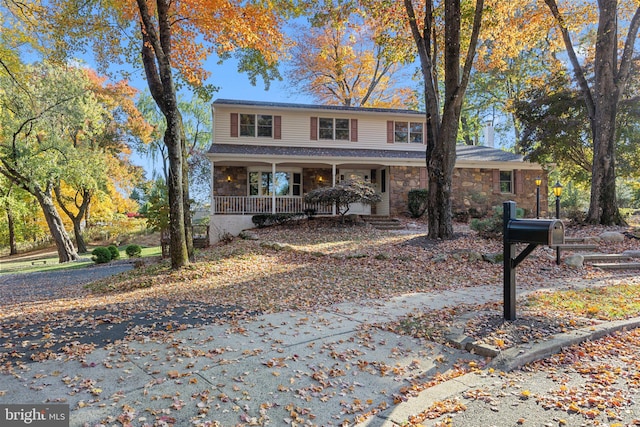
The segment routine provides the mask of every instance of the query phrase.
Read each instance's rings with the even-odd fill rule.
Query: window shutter
[[[514,189],[514,193],[517,194],[523,194],[524,190],[523,179],[522,175],[522,170],[514,170],[514,178],[513,178],[515,182]]]
[[[495,194],[499,194],[501,193],[500,188],[500,172],[497,168],[492,170],[492,175],[493,193]]]
[[[427,187],[428,189],[428,178],[427,169],[426,167],[424,168],[420,168],[420,188],[426,189]]]
[[[274,116],[274,139],[281,139],[281,116]]]
[[[387,121],[387,143],[393,144],[394,142],[394,122],[392,121]]]
[[[350,121],[351,131],[350,140],[353,142],[358,142],[358,120],[356,119],[351,119]]]
[[[230,136],[233,137],[238,137],[238,113],[231,113],[230,118],[231,119],[230,126]]]
[[[316,117],[311,117],[310,120],[310,140],[317,140],[318,138],[318,118]]]

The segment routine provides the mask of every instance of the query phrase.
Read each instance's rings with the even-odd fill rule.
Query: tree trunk
[[[72,222],[78,253],[87,253],[88,251],[82,234],[81,223],[90,204],[91,198],[91,191],[85,189],[78,192],[81,193],[82,202],[78,205],[76,201],[77,214],[74,215],[72,211],[66,206],[60,187],[57,184],[54,188],[54,193],[59,206]],[[76,200],[77,200],[78,193],[76,193]]]
[[[618,0],[598,0],[599,17],[594,62],[594,90],[592,91],[574,48],[568,29],[555,0],[545,0],[560,30],[575,77],[579,84],[589,116],[593,141],[593,156],[591,194],[589,210],[587,216],[587,222],[609,225],[617,224],[621,225],[626,224],[619,212],[616,195],[615,151],[616,147],[616,119],[619,102],[629,78],[635,43],[640,26],[640,7],[638,7],[629,23],[629,27],[620,58],[618,56],[619,48],[618,31]]]
[[[417,47],[425,86],[427,139],[426,144],[426,164],[429,181],[429,191],[427,203],[428,217],[428,237],[432,239],[453,239],[451,188],[456,156],[456,146],[463,99],[469,80],[478,40],[483,9],[483,0],[476,0],[472,33],[462,69],[460,48],[461,12],[460,0],[445,0],[444,57],[444,106],[441,113],[438,88],[439,82],[435,79],[437,66],[435,62],[437,49],[433,15],[434,7],[433,0],[425,1],[425,17],[422,30],[418,25],[411,0],[404,0],[412,35]]]
[[[616,118],[620,92],[616,79],[617,57],[617,1],[601,1],[595,56],[595,78],[593,96],[595,111],[592,126],[594,149],[590,206],[587,216],[587,221],[604,225],[625,224],[619,212],[616,193],[615,154],[616,128]]]
[[[169,202],[170,222],[169,226],[170,240],[170,256],[172,269],[179,269],[189,264],[189,259],[186,240],[183,177],[182,140],[182,124],[177,102],[176,90],[173,78],[171,65],[171,23],[170,2],[166,0],[156,0],[156,15],[154,19],[153,11],[149,9],[146,0],[137,0],[141,21],[142,45],[141,54],[147,80],[151,94],[165,118],[167,127],[164,136],[164,142],[168,152],[169,168],[167,183]]]
[[[43,191],[38,189],[34,189],[33,193],[40,205],[52,236],[56,245],[60,263],[78,260],[78,256],[73,244],[66,231],[62,220],[54,204],[52,195],[50,191]]]
[[[180,120],[181,140],[183,176],[182,175],[183,193],[184,217],[185,240],[188,258],[191,262],[195,262],[195,251],[193,243],[193,227],[190,207],[191,203],[189,187],[189,171],[188,160],[187,141],[182,120],[182,116],[180,114]]]
[[[81,225],[82,217],[77,217],[72,220],[74,232],[74,235],[76,242],[78,253],[88,253],[87,247],[82,234]]]
[[[9,239],[10,255],[14,255],[18,254],[16,241],[15,236],[15,226],[14,222],[13,213],[10,207],[7,207],[6,210],[7,217],[8,235]]]

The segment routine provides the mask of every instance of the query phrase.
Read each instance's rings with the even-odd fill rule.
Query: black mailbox
[[[549,220],[541,219],[510,219],[507,224],[506,239],[508,243],[530,243],[554,246],[564,244],[564,224],[559,220],[553,219]]]
[[[547,220],[543,219],[516,219],[516,202],[506,200],[503,204],[503,250],[504,260],[503,264],[504,280],[504,319],[509,320],[516,320],[516,267],[539,245],[558,246],[564,244],[564,226],[562,222],[556,219]],[[521,253],[516,256],[516,247],[518,243],[528,243],[527,247],[523,249]]]

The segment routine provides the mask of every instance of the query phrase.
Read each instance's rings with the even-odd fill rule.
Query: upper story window
[[[273,115],[249,114],[240,114],[240,136],[249,137],[266,137],[270,138],[273,137]]]
[[[325,118],[320,117],[318,120],[318,125],[319,139],[324,140],[349,140],[349,119]]]
[[[358,142],[358,120],[354,118],[343,118],[310,117],[310,140],[328,140],[345,141]]]
[[[423,123],[419,122],[394,122],[394,142],[399,143],[416,143],[423,144]]]

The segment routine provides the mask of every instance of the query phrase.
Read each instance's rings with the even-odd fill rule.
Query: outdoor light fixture
[[[318,182],[321,183],[323,182],[323,177],[321,176],[318,177]]]
[[[560,198],[562,194],[562,192],[563,186],[557,181],[555,185],[553,187],[553,192],[556,197],[555,203],[556,207],[556,219],[560,219]],[[556,246],[556,264],[559,265],[560,263],[560,246]]]
[[[229,176],[231,175],[227,176],[227,182],[231,182],[232,180],[231,176]]]
[[[562,194],[563,186],[557,181],[555,185],[553,187],[553,192],[556,197],[556,198],[560,198]]]
[[[540,186],[542,182],[542,180],[539,176],[535,178],[536,190],[536,218],[540,218]]]

